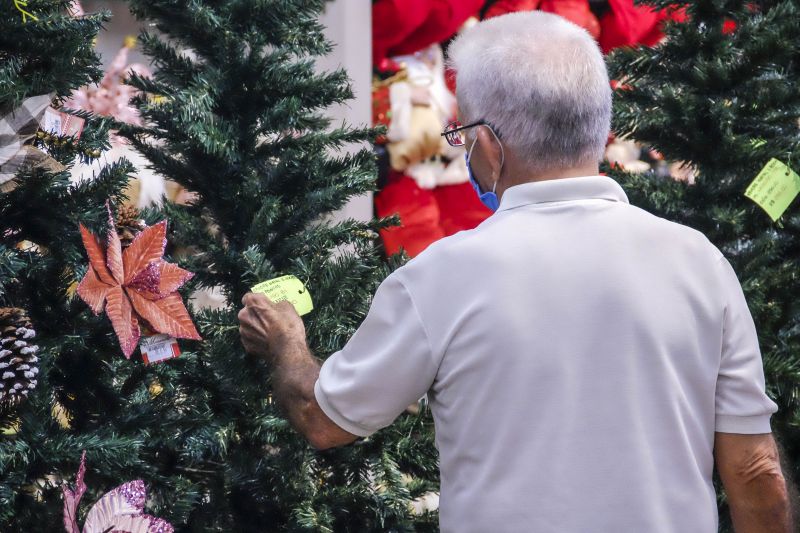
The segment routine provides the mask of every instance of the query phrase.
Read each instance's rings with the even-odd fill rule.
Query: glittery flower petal
[[[161,297],[166,296],[174,292],[195,275],[193,273],[183,269],[172,263],[162,262],[159,265],[160,276],[159,277],[159,287],[158,291]]]
[[[150,263],[147,267],[140,271],[127,285],[129,287],[137,290],[141,292],[151,294],[155,299],[163,296],[160,292],[160,271],[158,263]]]
[[[92,310],[95,314],[99,314],[102,310],[104,305],[107,293],[112,286],[101,281],[98,277],[95,270],[90,264],[88,271],[78,286],[76,292],[80,297]]]
[[[116,230],[115,222],[108,203],[106,203],[108,214],[108,227],[106,254],[106,264],[110,272],[117,284],[122,284],[125,277],[125,272],[123,266],[121,242]]]
[[[87,487],[84,482],[84,477],[86,469],[85,462],[85,450],[81,457],[79,469],[77,473],[75,485],[75,490],[70,489],[66,484],[62,485],[62,490],[64,498],[63,518],[65,528],[68,533],[82,533],[77,522],[77,512],[79,503]]]
[[[81,237],[91,265],[102,282],[109,284],[116,284],[106,264],[106,256],[105,251],[96,236],[92,233],[81,223],[79,226]]]
[[[118,338],[124,354],[126,358],[130,358],[138,343],[140,335],[140,331],[137,317],[132,308],[131,303],[122,287],[113,287],[108,290],[107,297],[106,312],[112,323],[113,328]]]
[[[124,252],[122,257],[125,271],[125,284],[129,283],[143,270],[150,264],[154,262],[161,261],[166,245],[166,221],[163,221],[143,230],[132,242]]]
[[[135,310],[156,332],[170,335],[177,338],[200,340],[201,339],[181,298],[177,292],[155,301],[144,298],[143,295],[134,290],[128,290],[128,295]]]
[[[85,533],[101,533],[107,531],[123,531],[133,533],[146,533],[149,525],[149,517],[142,512],[146,498],[146,490],[143,481],[136,480],[124,484],[110,491],[94,504],[87,515],[83,531]]]

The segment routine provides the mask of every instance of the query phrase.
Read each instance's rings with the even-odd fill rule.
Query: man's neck
[[[552,180],[586,176],[595,176],[599,174],[599,166],[596,164],[581,165],[573,167],[543,171],[534,173],[528,172],[516,172],[513,164],[504,169],[503,178],[498,184],[497,191],[499,197],[501,197],[503,192],[508,188],[526,183],[538,182]]]

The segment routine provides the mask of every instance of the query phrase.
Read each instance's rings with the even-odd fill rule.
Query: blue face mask
[[[495,192],[497,181],[495,181],[491,192],[482,192],[479,184],[475,178],[470,166],[470,156],[475,145],[474,141],[469,151],[465,156],[469,179],[472,186],[482,204],[494,212],[499,208],[499,200]]]

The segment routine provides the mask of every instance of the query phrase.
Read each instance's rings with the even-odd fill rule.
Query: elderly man
[[[455,40],[450,49],[462,122],[449,126],[445,133],[451,144],[464,145],[477,194],[495,213],[479,227],[440,241],[386,279],[377,291],[367,318],[347,345],[321,365],[307,350],[303,323],[288,303],[274,304],[261,295],[247,294],[240,317],[242,340],[248,352],[268,358],[274,365],[275,393],[295,427],[318,448],[344,445],[389,425],[409,405],[427,393],[434,418],[441,461],[440,529],[446,532],[626,532],[713,533],[718,527],[712,474],[716,460],[738,532],[791,532],[787,491],[769,424],[777,406],[765,395],[763,369],[755,329],[739,283],[728,261],[702,234],[632,207],[618,183],[597,173],[609,129],[611,94],[602,56],[587,32],[555,16],[536,12],[512,14],[482,22]]]

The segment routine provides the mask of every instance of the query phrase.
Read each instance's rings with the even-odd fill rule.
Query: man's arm
[[[757,434],[749,435],[716,432],[714,450],[716,465],[726,491],[735,531],[739,533],[790,533],[794,531],[787,485],[781,470],[778,448],[771,434]]]
[[[273,397],[285,409],[289,423],[318,450],[352,443],[357,437],[336,425],[322,410],[318,404],[314,392],[314,386],[320,371],[320,363],[311,353],[307,345],[304,324],[292,305],[286,301],[275,304],[263,295],[248,293],[243,300],[244,307],[239,314],[241,340],[247,353],[267,360],[273,367]]]

